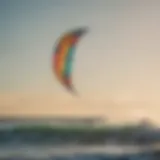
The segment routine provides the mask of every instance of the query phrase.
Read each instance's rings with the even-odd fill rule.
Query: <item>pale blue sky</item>
[[[149,99],[153,102],[160,104],[160,44],[160,1],[132,0],[82,0],[80,1],[72,0],[0,0],[0,9],[1,23],[0,28],[1,32],[0,41],[1,45],[0,62],[0,93],[16,92],[21,93],[46,92],[63,93],[65,91],[56,80],[51,69],[51,62],[52,50],[55,42],[62,33],[75,27],[86,26],[90,28],[89,32],[81,41],[77,47],[75,61],[73,65],[73,82],[78,91],[83,95],[90,93],[102,95],[109,95],[117,99],[131,99],[144,100]]]

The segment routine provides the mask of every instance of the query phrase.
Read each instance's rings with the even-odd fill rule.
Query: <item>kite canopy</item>
[[[88,30],[87,28],[79,28],[77,29],[76,29],[66,33],[61,37],[60,38],[53,54],[53,70],[60,83],[67,89],[70,91],[75,93],[75,91],[74,87],[72,83],[72,77],[71,79],[72,70],[73,58],[75,51],[76,46],[80,39]]]

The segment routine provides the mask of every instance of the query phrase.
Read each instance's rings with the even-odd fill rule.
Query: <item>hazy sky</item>
[[[63,114],[94,114],[99,114],[108,116],[113,121],[135,119],[148,116],[160,124],[160,119],[158,116],[160,112],[160,2],[157,0],[129,0],[83,0],[79,1],[71,0],[0,0],[0,29],[1,33],[0,40],[1,47],[0,56],[0,114]],[[66,31],[79,26],[85,26],[89,27],[89,33],[81,39],[76,51],[75,61],[73,65],[73,83],[83,98],[75,98],[69,95],[57,81],[51,69],[51,59],[54,43],[61,34]]]

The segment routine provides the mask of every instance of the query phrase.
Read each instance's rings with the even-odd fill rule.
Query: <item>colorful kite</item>
[[[75,54],[75,49],[77,44],[80,39],[80,37],[86,33],[87,32],[87,28],[79,28],[74,30],[73,30],[64,34],[60,39],[53,54],[53,69],[55,73],[56,76],[62,85],[67,89],[73,93],[76,93],[71,80],[72,67],[74,52]]]

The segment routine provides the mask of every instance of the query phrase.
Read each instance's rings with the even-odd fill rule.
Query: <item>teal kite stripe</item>
[[[70,47],[70,49],[68,51],[68,52],[65,62],[65,66],[63,76],[64,74],[64,79],[66,77],[70,77],[72,70],[73,56],[75,50],[75,46],[74,46]]]

